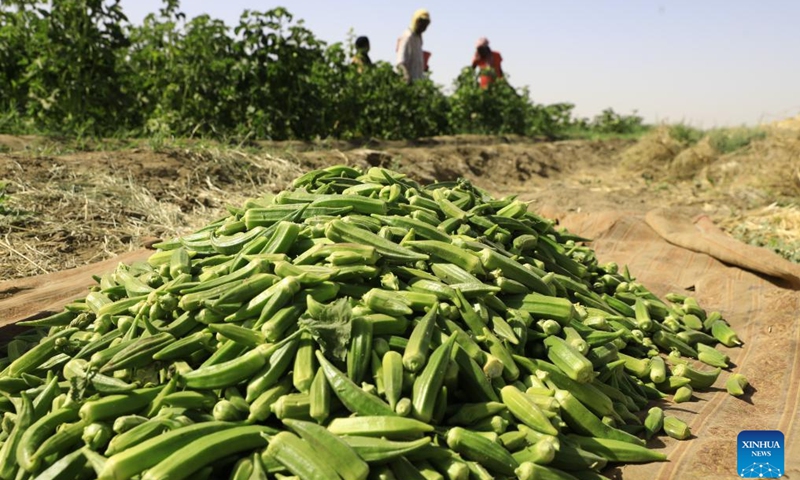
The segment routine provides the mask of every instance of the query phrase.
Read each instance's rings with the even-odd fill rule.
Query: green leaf
[[[351,334],[352,309],[350,304],[349,297],[344,297],[323,306],[319,309],[315,309],[315,315],[305,314],[297,321],[300,327],[310,332],[321,348],[322,353],[329,357],[344,361]]]

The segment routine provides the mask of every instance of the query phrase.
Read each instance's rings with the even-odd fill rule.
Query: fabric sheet
[[[742,348],[718,347],[730,356],[734,371],[745,375],[751,383],[751,392],[739,398],[727,394],[724,383],[730,373],[724,370],[710,392],[695,393],[696,401],[678,404],[664,403],[665,413],[677,416],[688,423],[693,434],[692,440],[679,441],[663,436],[650,441],[649,446],[663,448],[670,462],[630,465],[604,472],[611,477],[636,480],[697,479],[717,480],[739,478],[736,472],[736,438],[741,430],[780,430],[785,436],[785,478],[800,478],[800,306],[800,292],[795,290],[798,266],[764,249],[746,245],[729,238],[705,217],[687,219],[661,209],[644,215],[622,212],[578,213],[541,212],[546,216],[557,219],[570,231],[593,239],[592,245],[600,262],[613,261],[627,266],[634,277],[660,297],[670,292],[692,294],[706,311],[718,310],[737,332],[745,344]]]

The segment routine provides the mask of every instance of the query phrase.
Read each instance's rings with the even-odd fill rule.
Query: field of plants
[[[473,73],[466,69],[453,83],[454,93],[446,96],[442,87],[426,80],[406,86],[388,63],[380,63],[360,74],[349,63],[353,45],[323,42],[283,7],[265,11],[244,11],[238,25],[232,26],[206,15],[186,19],[177,0],[165,0],[162,10],[147,17],[141,26],[128,23],[120,1],[88,0],[60,0],[46,10],[31,0],[3,0],[0,12],[0,132],[62,134],[73,136],[160,137],[201,137],[228,138],[236,141],[329,138],[356,139],[405,139],[461,133],[514,134],[554,138],[566,136],[570,131],[629,133],[643,130],[641,117],[618,114],[609,109],[593,120],[574,118],[571,104],[542,105],[534,102],[525,88],[517,90],[502,82],[487,91],[479,90]]]

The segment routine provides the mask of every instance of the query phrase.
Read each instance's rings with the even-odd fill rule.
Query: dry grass
[[[8,251],[9,255],[0,255],[0,277],[7,278],[54,271],[108,258],[118,253],[137,248],[145,237],[173,234],[179,231],[185,217],[175,205],[158,201],[144,188],[136,184],[129,178],[118,178],[103,174],[88,176],[56,171],[50,182],[38,186],[20,177],[10,180],[16,188],[9,204],[20,214],[4,220],[9,231],[0,244],[0,249]],[[80,252],[81,244],[95,245],[91,252]]]
[[[660,173],[669,167],[670,163],[680,151],[687,147],[684,143],[674,138],[670,133],[670,127],[661,126],[644,135],[638,142],[622,152],[620,166],[630,170],[641,170],[651,174]]]
[[[751,207],[763,207],[775,201],[786,203],[800,196],[800,134],[772,130],[766,138],[755,141],[746,148],[721,156],[714,162],[706,167],[702,173],[703,178],[717,188],[723,189],[736,195],[750,195],[756,193],[767,201]]]
[[[735,237],[747,243],[766,247],[794,262],[800,262],[800,206],[793,204],[782,206],[774,203],[769,206],[732,217],[724,221],[720,226]]]
[[[782,152],[783,148],[775,143],[781,141],[792,141],[798,139],[798,132],[778,129],[741,127],[721,128],[705,131],[683,125],[659,126],[621,154],[620,166],[649,178],[661,178],[667,180],[685,180],[692,179],[719,160],[723,162],[728,159],[746,156],[753,152],[758,153],[758,146],[765,147],[772,153]]]
[[[190,149],[147,152],[142,156],[149,166],[182,171],[176,181],[164,181],[157,170],[149,168],[136,172],[120,168],[94,168],[91,161],[76,162],[68,156],[58,157],[36,171],[33,162],[18,159],[3,179],[7,183],[8,195],[4,203],[5,213],[0,217],[0,279],[11,279],[66,269],[109,258],[117,254],[139,248],[149,240],[186,234],[228,213],[225,207],[241,205],[246,198],[284,189],[303,170],[300,165],[277,154],[263,151],[253,153],[238,149],[199,146]]]
[[[694,145],[679,152],[669,163],[669,172],[672,177],[678,179],[688,179],[692,178],[706,166],[714,162],[719,156],[719,152],[713,147],[709,137],[705,137]]]
[[[765,141],[754,143],[753,148],[753,156],[763,161],[758,163],[762,168],[763,176],[762,185],[778,195],[794,198],[800,197],[800,130],[791,131],[773,131]]]
[[[790,131],[800,134],[800,115],[773,122],[765,126],[765,127],[779,130]]]

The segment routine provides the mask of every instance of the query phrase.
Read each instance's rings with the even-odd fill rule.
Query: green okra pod
[[[120,415],[131,414],[137,413],[144,409],[156,396],[164,386],[160,386],[138,389],[126,394],[118,394],[105,396],[98,399],[84,402],[79,411],[79,415],[81,419],[89,423],[110,418],[115,418]]]
[[[326,377],[333,391],[348,410],[359,415],[395,415],[394,410],[390,406],[380,399],[364,391],[331,363],[324,356],[318,349],[315,353]]]
[[[610,439],[635,445],[641,445],[645,442],[636,437],[618,429],[610,427],[605,424],[568,391],[558,389],[555,394],[556,398],[562,406],[561,413],[562,417],[570,428],[576,432],[581,434]]]
[[[55,351],[56,345],[61,339],[66,339],[79,330],[76,328],[66,328],[46,337],[42,341],[9,364],[4,371],[7,377],[19,377],[22,373],[27,373],[35,369],[40,365]]]
[[[79,417],[78,409],[73,406],[67,406],[49,413],[40,418],[27,428],[24,431],[20,437],[19,444],[16,450],[16,461],[20,467],[29,472],[37,471],[41,458],[36,456],[37,451],[41,445],[45,440],[53,435],[57,427],[62,424],[76,421]]]
[[[735,331],[723,320],[718,320],[711,324],[711,332],[713,337],[720,341],[724,345],[728,347],[733,347],[741,345],[743,343],[739,338]]]
[[[692,434],[688,425],[683,421],[674,416],[666,415],[664,419],[663,426],[664,432],[671,437],[680,440],[684,440],[690,438]]]
[[[408,370],[412,372],[420,371],[427,361],[431,341],[436,323],[437,315],[439,308],[439,302],[434,302],[425,315],[420,319],[418,324],[414,327],[402,357],[403,366]]]
[[[269,388],[277,383],[287,370],[294,360],[297,349],[299,345],[299,338],[295,338],[286,342],[276,350],[272,354],[261,369],[250,377],[246,389],[246,401],[251,402]]]
[[[663,428],[664,414],[663,410],[659,407],[652,407],[649,411],[644,421],[645,431],[645,438],[648,439],[657,434]]]
[[[180,480],[191,477],[192,473],[224,457],[242,452],[248,452],[268,444],[264,434],[275,433],[274,429],[262,426],[250,425],[246,426],[233,426],[222,430],[210,432],[188,444],[182,446],[171,452],[162,460],[147,470],[141,480],[154,480],[166,478]]]
[[[657,461],[667,461],[666,455],[660,452],[649,449],[644,446],[613,439],[592,437],[569,434],[567,438],[581,448],[604,458],[609,461],[615,462],[636,463],[643,463]]]
[[[412,414],[415,418],[424,422],[430,421],[433,414],[435,404],[435,400],[441,389],[444,381],[444,377],[450,359],[451,351],[455,342],[455,336],[451,336],[433,352],[427,364],[422,372],[416,379],[413,385],[412,406]]]
[[[365,480],[369,473],[369,465],[340,437],[333,434],[323,427],[310,422],[286,419],[282,422],[293,430],[317,452],[326,458],[341,477],[346,480]]]
[[[734,396],[742,396],[749,385],[749,381],[746,377],[742,375],[737,373],[732,373],[726,381],[726,389],[728,393]]]
[[[468,459],[475,461],[483,465],[490,470],[505,475],[513,475],[515,469],[519,467],[517,460],[506,450],[500,445],[482,436],[461,427],[454,427],[449,430],[446,436],[447,445],[452,449],[459,453]]]
[[[673,367],[672,371],[675,376],[689,378],[691,387],[701,389],[706,388],[710,388],[716,381],[721,371],[719,367],[709,371],[705,371],[699,370],[687,364],[678,364]]]
[[[21,394],[22,403],[19,410],[13,427],[0,448],[0,478],[14,478],[19,468],[16,458],[16,452],[19,446],[22,442],[22,438],[33,422],[33,412],[34,408],[30,398],[24,391]]]
[[[256,373],[266,364],[267,360],[280,346],[279,344],[262,344],[241,356],[216,365],[201,367],[195,370],[181,374],[180,381],[185,387],[197,389],[213,389],[229,387],[251,377]]]

